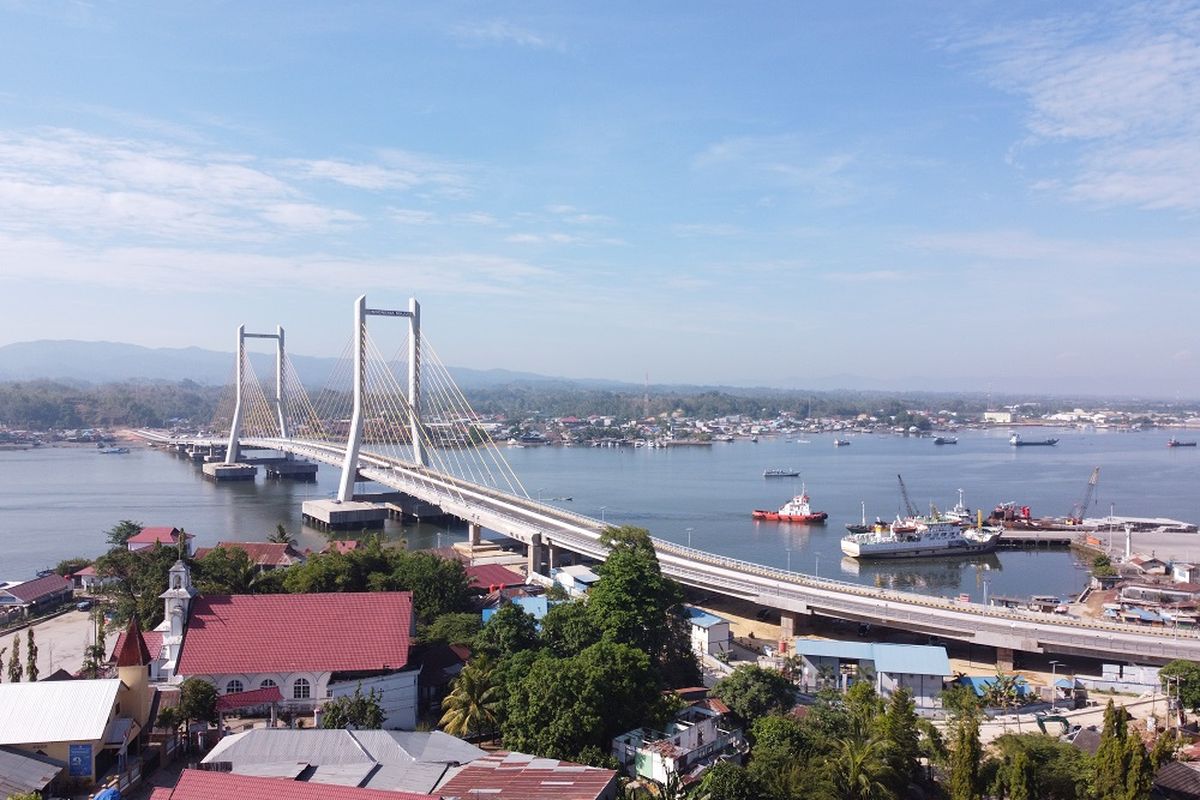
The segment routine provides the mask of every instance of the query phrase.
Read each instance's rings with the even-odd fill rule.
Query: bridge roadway
[[[783,570],[725,557],[656,538],[652,539],[664,573],[684,584],[776,609],[794,618],[811,614],[870,623],[1008,650],[1082,656],[1156,664],[1179,658],[1200,661],[1200,636],[1198,632],[1138,627],[1121,623],[1080,619],[953,601],[914,593],[885,590]],[[363,477],[441,507],[447,513],[533,546],[549,545],[601,560],[607,555],[599,537],[607,524],[573,512],[494,489],[389,456],[366,452],[360,452],[359,471]],[[245,438],[241,446],[286,452],[340,468],[345,448],[327,442],[293,439]],[[153,432],[140,432],[145,438],[165,443],[184,443]],[[208,441],[186,440],[207,446]]]

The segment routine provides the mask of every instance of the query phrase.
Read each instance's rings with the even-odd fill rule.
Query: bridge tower
[[[374,316],[406,317],[409,321],[409,356],[408,401],[410,409],[410,431],[414,463],[423,466],[428,464],[423,446],[420,412],[420,306],[415,298],[410,298],[408,311],[367,308],[366,295],[356,298],[354,310],[353,410],[338,496],[339,501],[347,502],[352,500],[363,427],[363,407],[365,398],[367,353],[366,340],[366,317]]]
[[[275,334],[257,333],[246,333],[244,324],[237,328],[235,394],[235,406],[226,453],[225,464],[230,465],[236,464],[240,457],[240,437],[243,415],[245,353],[245,339],[276,339],[276,384],[274,402],[281,438],[290,438],[284,389],[285,353],[285,336],[283,327],[278,325]]]

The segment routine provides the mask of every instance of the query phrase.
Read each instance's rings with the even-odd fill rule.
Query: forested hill
[[[85,386],[49,381],[0,383],[0,426],[35,429],[133,426],[138,427],[165,427],[174,419],[191,420],[200,425],[207,425],[212,419],[223,395],[228,396],[229,390],[221,387],[203,386],[190,381],[176,382],[130,382]]]

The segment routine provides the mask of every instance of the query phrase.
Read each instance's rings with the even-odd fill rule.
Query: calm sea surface
[[[1092,467],[1101,466],[1098,497],[1088,514],[1107,514],[1111,504],[1119,514],[1168,516],[1193,521],[1200,519],[1200,501],[1195,490],[1200,474],[1200,451],[1166,448],[1167,433],[1052,432],[1062,440],[1053,448],[1011,448],[1003,431],[961,433],[957,446],[935,446],[930,439],[867,435],[852,436],[850,447],[834,448],[831,435],[809,436],[807,442],[780,438],[658,450],[619,448],[507,448],[504,452],[530,494],[582,514],[645,527],[655,535],[733,557],[863,583],[949,596],[965,591],[980,600],[985,579],[993,595],[1065,594],[1080,589],[1086,576],[1067,551],[1005,551],[973,558],[855,564],[841,555],[838,543],[846,522],[859,520],[863,501],[869,518],[894,516],[901,505],[895,475],[902,473],[915,505],[950,508],[963,488],[967,505],[986,509],[1009,499],[1032,507],[1034,515],[1064,515],[1081,499]],[[300,502],[330,495],[336,490],[337,470],[322,466],[317,483],[265,482],[217,485],[201,478],[198,467],[161,451],[138,449],[127,455],[102,455],[89,448],[48,448],[0,453],[0,579],[22,579],[71,555],[97,555],[104,550],[104,531],[122,519],[187,528],[202,547],[221,540],[265,540],[280,521],[300,537],[301,545],[317,549],[325,543],[321,533],[301,527]],[[749,518],[753,508],[777,508],[800,490],[800,479],[763,479],[764,468],[799,469],[816,508],[831,514],[826,527],[756,523]],[[463,529],[389,524],[388,536],[406,539],[410,547],[427,547],[465,538]]]

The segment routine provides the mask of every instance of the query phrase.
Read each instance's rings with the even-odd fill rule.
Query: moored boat
[[[890,525],[876,525],[870,532],[849,534],[841,540],[841,549],[848,557],[861,559],[874,558],[880,559],[917,558],[973,554],[991,552],[997,545],[1002,529],[993,527],[963,528],[957,520],[935,518],[918,518],[896,522]],[[915,530],[910,530],[907,526],[915,521]]]
[[[112,446],[108,447],[102,447],[97,451],[102,454],[126,454],[130,453],[130,449],[122,446]]]
[[[837,447],[849,446],[852,443],[848,440],[839,438],[835,438],[834,442],[834,446]]]
[[[1060,439],[1054,438],[1049,438],[1041,440],[1023,440],[1020,435],[1014,432],[1011,436],[1009,440],[1010,445],[1017,447],[1030,446],[1053,446],[1057,444]]]
[[[788,477],[799,477],[800,473],[797,471],[789,469],[782,469],[777,468],[773,469],[767,469],[763,471],[763,478]]]
[[[785,504],[777,511],[773,511],[757,509],[752,512],[752,518],[756,520],[811,524],[823,524],[829,515],[824,511],[812,511],[809,497],[802,486],[802,493],[796,496]]]
[[[954,445],[958,443],[957,437],[949,437],[939,436],[934,438],[934,445]]]
[[[1172,437],[1167,444],[1168,448],[1187,447],[1197,447],[1197,441],[1181,441]]]

